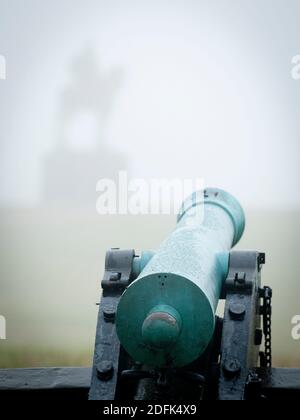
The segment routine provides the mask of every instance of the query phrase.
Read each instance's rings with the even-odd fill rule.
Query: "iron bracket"
[[[122,250],[114,248],[110,250],[106,253],[104,276],[102,282],[103,292],[99,308],[93,364],[91,386],[89,396],[89,400],[112,400],[116,399],[118,390],[119,372],[128,367],[126,363],[128,359],[124,353],[116,333],[115,322],[115,317],[119,301],[123,292],[133,279],[132,272],[132,265],[135,254],[135,250]]]

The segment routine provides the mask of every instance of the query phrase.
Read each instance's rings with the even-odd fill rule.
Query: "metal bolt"
[[[240,373],[241,369],[241,365],[239,361],[235,358],[229,358],[225,360],[222,367],[223,367],[224,374],[228,377],[234,377],[238,375]]]
[[[263,334],[262,330],[257,328],[255,331],[255,344],[256,346],[260,346],[262,343]]]
[[[115,272],[111,272],[109,278],[110,281],[116,281],[120,280],[121,276],[121,273]]]
[[[106,360],[99,363],[98,364],[96,368],[98,380],[99,379],[103,381],[107,381],[112,378],[113,374],[113,369],[114,371],[113,365],[111,361],[106,361]]]
[[[245,316],[246,310],[246,309],[244,304],[236,303],[231,303],[229,308],[229,312],[232,319],[239,320],[243,320]]]
[[[108,305],[103,308],[103,310],[104,320],[108,322],[113,322],[115,319],[115,315],[116,313],[114,307],[112,305]]]
[[[246,280],[246,273],[244,272],[237,272],[235,275],[235,281],[239,284],[245,284]]]
[[[260,265],[265,264],[265,253],[259,253],[258,258],[258,265]]]

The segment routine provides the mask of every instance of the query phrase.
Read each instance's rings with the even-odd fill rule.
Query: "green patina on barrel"
[[[201,192],[195,192],[184,202],[178,216],[176,228],[155,253],[151,253],[149,260],[135,281],[127,288],[119,302],[116,320],[117,333],[121,343],[133,359],[152,367],[178,367],[187,365],[197,359],[206,349],[213,335],[215,323],[215,314],[223,283],[227,273],[229,251],[238,241],[243,233],[245,225],[244,212],[235,198],[223,190],[211,188]]]

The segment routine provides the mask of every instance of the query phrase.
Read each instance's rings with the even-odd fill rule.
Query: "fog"
[[[7,341],[0,340],[1,365],[8,366],[90,363],[95,329],[105,250],[114,246],[140,249],[155,248],[174,226],[174,216],[101,216],[96,213],[96,183],[103,177],[115,179],[119,170],[126,170],[131,178],[203,178],[206,185],[225,188],[240,200],[246,212],[247,229],[239,248],[263,250],[268,254],[263,281],[274,287],[274,348],[276,364],[299,365],[299,342],[291,339],[291,317],[300,313],[299,297],[300,289],[299,277],[300,189],[299,175],[300,153],[300,122],[299,115],[300,81],[292,77],[292,58],[300,54],[299,37],[300,2],[294,0],[237,1],[150,1],[43,0],[0,0],[0,54],[6,61],[6,80],[0,80],[0,314],[7,318]]]

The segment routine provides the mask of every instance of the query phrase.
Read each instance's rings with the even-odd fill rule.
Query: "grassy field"
[[[32,209],[0,210],[0,315],[5,316],[7,324],[7,340],[0,340],[0,367],[9,367],[75,365],[90,365],[92,356],[97,315],[97,303],[100,297],[100,283],[103,271],[105,251],[111,247],[134,248],[138,251],[142,249],[154,249],[174,226],[175,218],[167,216],[98,216],[93,209],[76,211]],[[249,211],[247,215],[247,229],[238,249],[257,249],[267,252],[267,263],[263,271],[263,281],[274,288],[273,342],[274,361],[277,366],[300,366],[300,341],[294,341],[291,336],[291,317],[300,313],[300,259],[298,253],[300,246],[300,212],[282,213]]]

